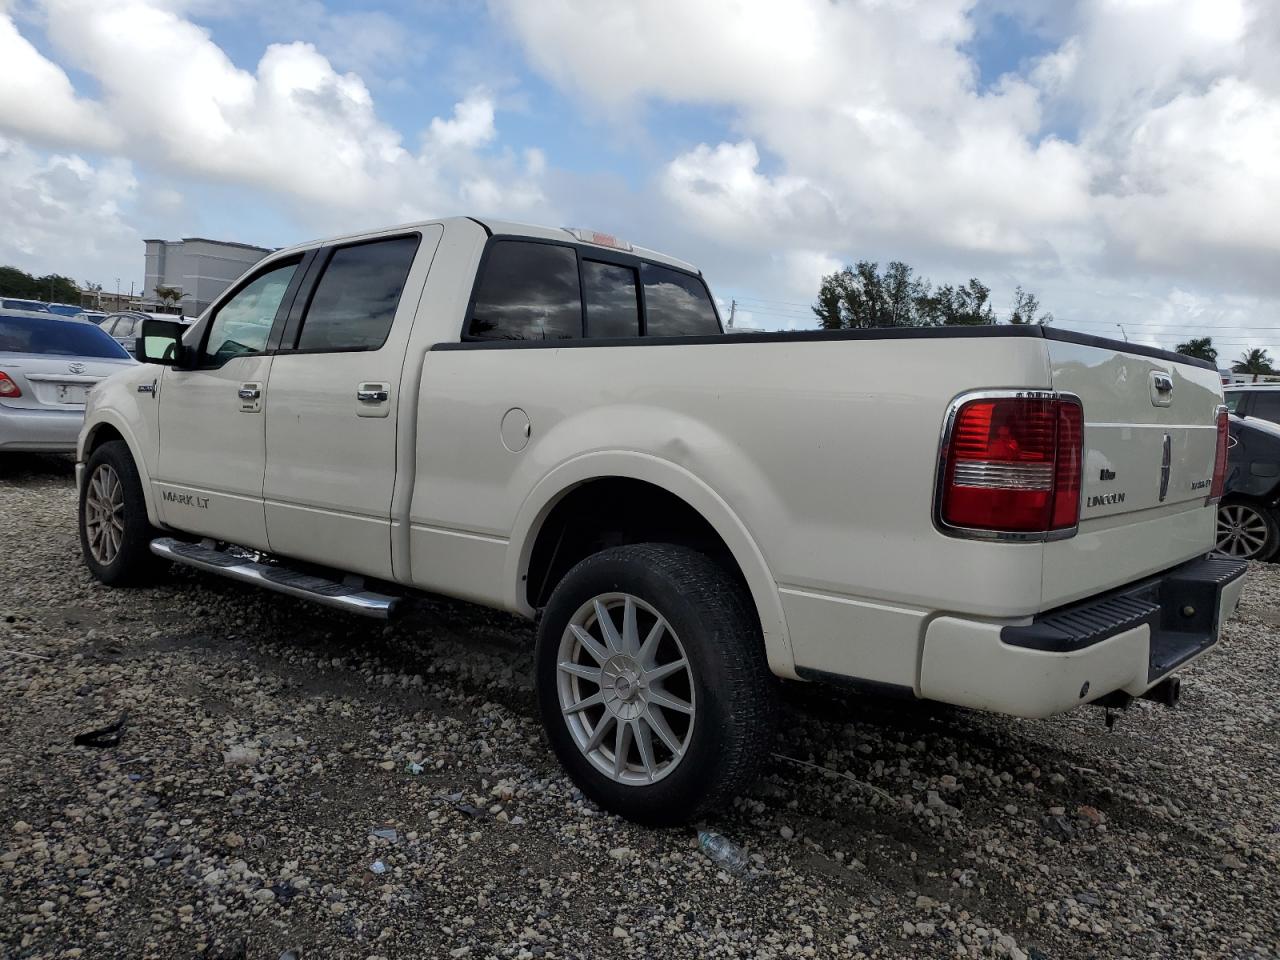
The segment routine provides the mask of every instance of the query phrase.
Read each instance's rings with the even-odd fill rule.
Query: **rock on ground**
[[[753,865],[734,877],[704,859],[692,830],[641,830],[585,803],[551,759],[534,717],[528,624],[462,603],[427,602],[411,620],[386,627],[179,569],[154,588],[112,591],[90,580],[79,559],[71,465],[55,457],[0,460],[0,523],[7,550],[0,604],[0,957],[248,958],[565,957],[1276,957],[1280,952],[1280,568],[1256,566],[1218,652],[1184,672],[1184,703],[1175,711],[1138,703],[1108,733],[1097,710],[1031,722],[921,705],[881,703],[810,687],[792,689],[776,753],[828,767],[835,776],[777,758],[750,794],[706,824],[747,849]],[[120,745],[98,749],[72,745],[75,736],[129,715]]]

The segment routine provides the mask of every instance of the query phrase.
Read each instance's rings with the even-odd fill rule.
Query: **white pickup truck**
[[[689,264],[598,234],[457,217],[276,251],[225,292],[193,327],[148,320],[133,367],[92,390],[78,447],[81,540],[88,569],[105,584],[140,582],[169,560],[372,617],[389,617],[418,591],[462,598],[537,619],[536,686],[548,740],[582,791],[607,808],[646,823],[687,821],[744,788],[771,746],[777,678],[838,683],[1032,718],[1087,704],[1125,705],[1133,696],[1174,702],[1178,668],[1213,647],[1242,590],[1244,562],[1210,557],[1225,466],[1227,423],[1217,371],[1189,358],[1035,325],[725,335],[701,274]]]

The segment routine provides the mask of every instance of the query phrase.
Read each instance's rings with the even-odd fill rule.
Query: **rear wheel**
[[[1273,512],[1261,504],[1250,500],[1232,499],[1222,501],[1219,505],[1217,515],[1217,550],[1221,553],[1242,559],[1269,560],[1275,555],[1280,545],[1280,527]]]
[[[157,534],[149,522],[141,482],[129,450],[123,441],[110,441],[98,447],[89,458],[79,502],[79,531],[84,561],[95,578],[108,585],[117,586],[143,583],[154,579],[164,567],[163,562],[149,551],[150,542]]]
[[[686,823],[749,786],[771,741],[776,711],[775,682],[766,665],[758,623],[744,590],[717,563],[691,549],[663,544],[640,544],[609,549],[591,556],[570,570],[554,591],[540,623],[536,654],[536,683],[542,721],[559,760],[583,793],[604,808],[640,823],[663,825]]]

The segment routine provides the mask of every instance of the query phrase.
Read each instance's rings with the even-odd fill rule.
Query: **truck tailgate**
[[[1096,340],[1086,343],[1047,339],[1053,389],[1080,397],[1085,419],[1081,522],[1076,537],[1046,545],[1042,594],[1043,607],[1049,608],[1139,579],[1210,551],[1214,541],[1214,508],[1205,504],[1212,478],[1216,448],[1216,416],[1222,397],[1218,371],[1186,362],[1127,352],[1123,343]]]

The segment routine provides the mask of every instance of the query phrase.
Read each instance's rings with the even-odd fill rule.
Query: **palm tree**
[[[1253,375],[1255,379],[1260,375],[1269,375],[1274,373],[1268,353],[1265,349],[1255,348],[1244,352],[1240,359],[1232,367],[1233,372]]]
[[[179,303],[184,295],[180,288],[161,285],[157,285],[154,289],[157,296],[163,306],[177,308]]]
[[[1210,337],[1192,338],[1187,341],[1176,346],[1175,351],[1180,354],[1212,362],[1217,360],[1218,352],[1212,344],[1211,336]]]

